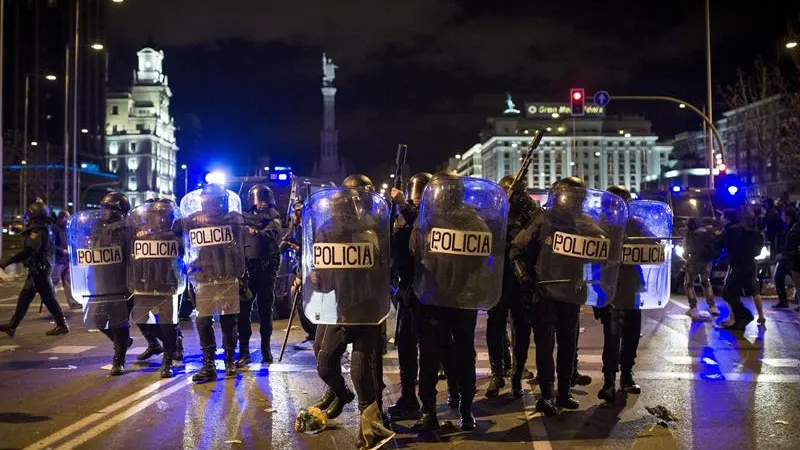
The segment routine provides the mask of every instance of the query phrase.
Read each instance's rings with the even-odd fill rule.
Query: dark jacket
[[[410,250],[410,241],[413,227],[418,215],[418,210],[413,204],[409,203],[399,209],[407,225],[393,230],[391,246],[392,262],[392,275],[398,277],[400,286],[405,287],[409,286],[413,283],[414,271],[414,261],[413,256]]]
[[[53,227],[55,258],[55,264],[68,264],[69,262],[68,243],[66,227],[57,223]]]
[[[266,212],[245,213],[243,216],[244,223],[247,228],[244,239],[245,257],[249,260],[257,259],[264,260],[268,260],[277,265],[280,256],[278,247],[281,228],[281,222],[279,212],[273,208],[269,208]],[[256,231],[252,235],[251,231]]]
[[[24,246],[22,250],[8,258],[0,262],[0,267],[4,268],[9,265],[21,262],[32,273],[39,273],[52,269],[54,248],[51,235],[50,228],[46,225],[34,225],[28,227],[23,231],[24,241]]]

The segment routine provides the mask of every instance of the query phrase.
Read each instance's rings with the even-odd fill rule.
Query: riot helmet
[[[56,223],[62,226],[66,226],[70,218],[70,214],[67,210],[63,210],[57,214]]]
[[[370,191],[374,191],[374,185],[369,177],[365,175],[361,174],[351,174],[344,179],[342,183],[342,187],[353,188],[359,188],[364,189]]]
[[[632,200],[632,196],[629,190],[625,187],[621,185],[616,185],[608,188],[607,191],[621,198],[626,204],[630,204]]]
[[[228,194],[226,189],[222,185],[212,183],[203,187],[200,196],[201,205],[204,212],[214,215],[224,215],[228,213]]]
[[[123,218],[123,216],[127,215],[131,208],[130,203],[126,195],[120,192],[112,191],[104,195],[100,202],[101,207],[104,212],[104,216],[106,220]]]
[[[418,205],[425,188],[432,178],[432,174],[425,172],[421,172],[411,176],[406,184],[406,196],[408,201]]]
[[[360,215],[361,209],[359,205],[361,204],[359,192],[355,189],[352,188],[348,189],[344,189],[338,192],[331,197],[330,202],[331,211],[333,217],[356,217]]]
[[[573,188],[586,188],[586,184],[582,179],[577,177],[572,176],[570,177],[566,177],[559,180],[552,184],[551,189]]]
[[[692,231],[696,230],[700,228],[700,223],[698,219],[693,217],[694,218],[690,218],[687,222],[687,229]]]
[[[46,203],[41,198],[37,198],[29,204],[23,219],[24,223],[30,225],[46,225],[50,220],[50,210]]]
[[[433,194],[433,199],[438,209],[444,211],[455,208],[463,204],[464,190],[463,180],[453,169],[445,169],[434,174],[431,180],[434,184],[435,188]]]
[[[256,184],[249,189],[248,194],[248,201],[249,209],[251,212],[255,210],[260,211],[265,210],[276,205],[273,192],[268,186],[261,184]]]
[[[510,175],[507,175],[500,179],[498,183],[504,191],[508,192],[511,188],[512,184],[514,183],[515,177]],[[524,192],[525,186],[523,182],[517,182],[513,187],[514,192]]]

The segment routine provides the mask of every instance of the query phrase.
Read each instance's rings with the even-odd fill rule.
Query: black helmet
[[[619,197],[624,200],[626,204],[630,204],[632,200],[632,196],[629,190],[625,187],[621,185],[616,185],[608,188],[607,191]]]
[[[557,181],[551,185],[552,189],[565,188],[571,187],[578,188],[586,188],[586,184],[582,179],[577,177],[572,176],[570,177],[563,178]]]
[[[420,172],[410,177],[406,185],[406,195],[409,200],[418,203],[426,186],[432,178],[432,174],[425,172]]]
[[[154,203],[160,200],[157,197],[146,199],[144,203]]]
[[[275,201],[273,191],[268,186],[261,184],[256,184],[249,189],[248,194],[248,204],[250,210],[257,209],[265,209],[275,205]]]
[[[128,200],[127,196],[120,192],[112,191],[104,195],[100,202],[101,207],[114,211],[122,215],[127,215],[131,208],[129,200]]]
[[[504,191],[508,192],[514,182],[515,176],[507,175],[500,179],[498,183]],[[524,192],[525,188],[525,184],[521,182],[517,182],[514,187],[514,191],[519,192]]]
[[[37,199],[29,204],[23,219],[26,224],[47,224],[50,220],[50,210],[46,203],[40,198],[35,198]]]
[[[331,198],[330,203],[332,212],[334,217],[338,216],[342,216],[346,217],[351,216],[359,216],[361,201],[359,192],[353,188],[348,188],[335,193]]]
[[[445,169],[434,174],[431,181],[434,185],[433,199],[438,208],[442,208],[443,211],[463,204],[464,190],[463,180],[453,169]]]
[[[200,195],[201,206],[204,211],[211,214],[219,214],[223,215],[228,213],[228,194],[226,189],[222,186],[218,184],[208,184],[202,188]]]
[[[63,219],[69,220],[70,216],[71,216],[69,212],[65,210],[63,210],[59,212],[56,218],[57,221],[59,222]]]
[[[374,185],[369,177],[365,175],[361,174],[351,174],[344,179],[342,183],[342,187],[355,188],[360,188],[365,189],[369,191],[374,191]]]

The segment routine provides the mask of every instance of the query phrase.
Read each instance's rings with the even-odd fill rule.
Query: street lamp
[[[33,75],[37,77],[41,75],[26,73],[24,77],[24,106],[23,129],[23,160],[27,159],[27,155],[29,142],[28,129],[29,103],[30,81],[30,77]],[[21,175],[21,203],[23,209],[27,204],[27,174],[23,172]],[[48,81],[54,81],[55,77],[56,76],[48,74],[41,77]]]
[[[47,81],[55,81],[57,80],[57,76],[53,74],[48,74],[44,76]]]
[[[798,46],[798,42],[796,41],[790,41],[786,43],[785,46],[788,49],[793,49],[797,47]]]
[[[181,164],[181,168],[184,172],[184,191],[183,195],[185,196],[188,192],[188,168],[186,164]]]
[[[683,103],[680,103],[678,106],[680,107],[678,108],[685,109],[686,107],[687,106]]]
[[[90,46],[93,50],[100,51],[104,49],[104,45],[100,43],[94,43],[90,45]]]
[[[34,146],[38,146],[38,141],[32,141],[31,140],[30,145],[36,147]]]
[[[90,131],[86,128],[82,128],[81,131],[81,133],[86,134]]]

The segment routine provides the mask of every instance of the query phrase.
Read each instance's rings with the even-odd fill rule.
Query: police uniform
[[[338,417],[345,405],[356,397],[348,388],[341,371],[341,359],[349,343],[353,346],[351,358],[351,378],[357,394],[360,414],[359,447],[370,448],[378,442],[392,437],[394,433],[384,427],[382,416],[382,393],[384,388],[380,350],[381,346],[381,326],[389,312],[389,260],[383,249],[388,248],[388,217],[379,218],[389,214],[385,204],[377,210],[373,209],[377,196],[360,186],[353,186],[346,181],[343,187],[320,191],[306,203],[313,217],[314,211],[322,210],[327,219],[312,220],[313,227],[302,231],[306,239],[310,238],[314,245],[309,254],[303,254],[308,277],[303,289],[305,312],[317,325],[314,346],[318,374],[327,386],[326,393],[314,406],[324,410],[329,420]]]
[[[395,404],[388,409],[393,420],[418,419],[420,406],[416,396],[416,386],[419,369],[418,364],[418,330],[417,321],[420,305],[413,290],[414,262],[409,246],[413,226],[417,218],[419,201],[424,189],[431,177],[429,173],[417,173],[410,178],[406,188],[407,200],[400,194],[396,200],[402,219],[402,224],[395,223],[395,228],[392,235],[392,268],[393,276],[398,282],[397,304],[398,308],[396,344],[400,369],[401,395]]]
[[[763,241],[763,237],[759,231],[748,226],[740,220],[738,211],[728,210],[724,212],[727,222],[719,239],[719,246],[727,250],[728,254],[729,270],[725,280],[722,297],[728,304],[731,311],[731,318],[735,321],[723,326],[723,328],[739,331],[743,331],[747,324],[754,319],[752,312],[744,305],[741,299],[741,295],[750,296],[758,294],[757,267],[755,260],[756,253]]]
[[[530,313],[530,299],[521,296],[518,282],[514,276],[510,260],[504,266],[502,295],[500,302],[488,312],[486,337],[492,375],[486,394],[487,397],[496,397],[500,389],[505,386],[505,373],[512,371],[510,356],[506,358],[507,332],[507,319],[510,312],[513,329],[513,348],[514,364],[512,376],[512,394],[516,399],[523,394],[521,381],[526,364],[531,332]],[[525,192],[522,184],[512,187],[514,177],[506,176],[499,183],[504,190],[512,192],[509,201],[509,215],[506,242],[510,244],[520,231],[526,226],[537,207],[533,200]]]
[[[571,198],[575,205],[555,211],[537,211],[525,229],[519,233],[510,245],[509,256],[514,273],[526,295],[532,295],[536,289],[536,302],[533,313],[538,379],[542,395],[536,405],[537,410],[548,415],[558,414],[559,408],[576,409],[580,406],[570,393],[576,367],[578,326],[580,307],[587,295],[586,287],[577,281],[583,281],[584,259],[556,255],[554,238],[562,228],[583,236],[601,236],[605,234],[590,218],[582,217],[581,210],[582,198]],[[577,189],[578,194],[585,191],[585,183],[578,178],[570,177],[556,182],[551,191],[551,197],[559,196],[562,189]],[[559,281],[553,284],[542,284],[540,278],[543,273]],[[554,385],[556,369],[558,376],[558,398],[555,398]],[[556,342],[559,346],[555,365],[552,356]],[[569,283],[560,283],[560,280],[576,280]],[[567,291],[572,292],[568,298],[564,296]],[[535,282],[539,282],[538,287],[534,288]]]
[[[210,184],[181,200],[181,209],[184,214],[184,228],[189,237],[188,251],[193,259],[188,268],[190,280],[194,287],[197,310],[196,326],[203,353],[203,367],[191,378],[196,382],[216,381],[217,377],[214,361],[217,347],[213,327],[213,315],[218,315],[222,333],[226,377],[234,376],[236,372],[234,357],[237,340],[237,322],[240,301],[250,296],[248,289],[241,281],[244,275],[244,258],[242,241],[243,225],[241,213],[230,207],[230,203],[239,199],[220,185]],[[200,201],[201,209],[192,208],[192,202]]]
[[[0,326],[0,331],[4,332],[13,337],[16,329],[24,317],[32,301],[38,292],[44,304],[55,320],[56,326],[45,334],[52,336],[69,332],[63,313],[56,299],[51,277],[52,261],[54,248],[50,234],[49,219],[49,209],[44,202],[37,200],[29,205],[25,216],[26,226],[22,233],[24,238],[24,246],[21,251],[0,262],[0,268],[4,268],[12,264],[22,262],[28,269],[28,274],[19,296],[14,314],[8,323]]]
[[[620,386],[627,393],[640,394],[640,387],[634,382],[632,369],[634,365],[641,332],[642,314],[641,309],[627,307],[636,303],[635,298],[642,288],[643,282],[640,268],[636,265],[627,265],[623,264],[619,271],[618,283],[614,301],[610,305],[600,308],[595,308],[595,313],[600,319],[603,325],[604,339],[602,358],[603,363],[604,385],[598,393],[598,398],[610,402],[614,401],[616,390],[615,384],[617,371],[621,369]],[[644,225],[631,217],[626,226],[626,237],[638,237],[645,236]],[[613,186],[607,190],[620,197],[627,203],[631,203],[631,193],[623,186]]]
[[[262,360],[266,363],[272,363],[273,359],[270,348],[270,341],[272,333],[272,314],[275,280],[280,259],[278,248],[278,238],[281,227],[280,215],[277,210],[273,194],[270,188],[264,185],[254,185],[248,192],[249,211],[244,215],[245,237],[246,278],[248,287],[253,297],[242,303],[238,321],[240,358],[236,362],[237,367],[242,367],[250,362],[249,340],[252,334],[251,323],[251,313],[254,302],[257,306],[260,326]]]

